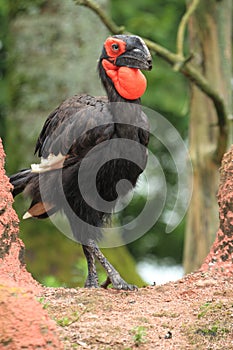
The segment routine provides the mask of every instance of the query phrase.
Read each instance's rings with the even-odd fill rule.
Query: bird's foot
[[[112,283],[113,288],[119,290],[128,290],[133,291],[138,290],[138,287],[134,285],[129,284],[125,281],[123,279],[119,274],[115,274],[110,277],[107,277],[106,281],[101,284],[101,287],[106,289],[110,283],[111,285]]]
[[[88,246],[83,246],[85,255],[86,255],[88,262],[88,269],[89,273],[88,275],[89,279],[92,276],[96,275],[97,276],[95,267],[94,262],[94,257],[98,259],[100,263],[103,267],[107,273],[108,276],[106,280],[100,287],[107,288],[109,284],[112,284],[113,288],[119,290],[128,290],[132,291],[138,289],[137,286],[129,284],[123,280],[119,273],[116,270],[108,261],[96,244],[93,240],[90,240]]]
[[[99,288],[98,281],[98,280],[97,276],[93,274],[94,275],[88,275],[88,276],[85,283],[84,287],[87,288]]]

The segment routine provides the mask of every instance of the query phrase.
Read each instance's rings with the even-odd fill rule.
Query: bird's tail
[[[48,195],[49,199],[42,200],[40,191],[39,182],[39,175],[30,169],[25,169],[11,176],[10,177],[10,182],[13,186],[13,192],[12,190],[13,197],[15,197],[26,189],[28,197],[31,197],[32,202],[27,212],[24,214],[23,219],[26,219],[32,217],[42,219],[47,217],[53,214],[58,210],[56,205],[50,200],[54,191],[51,192],[49,189],[52,188],[51,183],[55,178],[47,178],[48,186],[48,191],[44,191],[44,196]]]
[[[11,176],[10,177],[10,182],[13,186],[13,192],[12,190],[13,197],[24,191],[25,188],[33,176],[34,174],[31,173],[31,169],[25,169]]]

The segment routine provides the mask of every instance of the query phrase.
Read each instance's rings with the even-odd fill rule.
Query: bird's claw
[[[101,287],[106,289],[110,283],[111,285],[112,283],[113,288],[119,290],[126,290],[133,291],[138,290],[138,287],[135,285],[129,284],[125,281],[122,279],[120,275],[113,275],[115,276],[107,277],[106,281],[101,284]]]

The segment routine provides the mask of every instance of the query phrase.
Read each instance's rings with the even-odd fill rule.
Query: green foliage
[[[4,0],[0,0],[0,136],[4,141],[6,132],[6,117],[7,109],[9,106],[8,90],[7,67],[7,58],[8,36],[7,34],[9,29],[8,24],[9,24],[8,19],[8,12],[9,10],[7,2]]]
[[[66,317],[56,320],[57,324],[63,327],[70,325],[71,320],[67,317]]]
[[[146,338],[145,340],[146,335],[146,331],[145,327],[141,326],[137,326],[139,327],[136,327],[132,329],[133,339],[135,346],[139,347],[142,344],[146,342]]]
[[[75,311],[69,316],[65,316],[61,318],[55,320],[57,324],[63,327],[66,327],[79,320],[80,316],[78,312],[76,311]]]
[[[39,303],[41,303],[43,305],[43,309],[47,309],[50,305],[50,303],[49,302],[45,302],[45,298],[43,297],[41,297],[37,299]]]
[[[204,304],[200,306],[200,312],[198,314],[198,319],[204,318],[205,317],[209,314],[213,314],[218,312],[218,310],[220,310],[225,307],[224,306],[222,302],[216,302],[208,301],[204,303]]]
[[[210,348],[221,348],[224,340],[228,334],[232,333],[232,302],[222,301],[221,299],[215,302],[214,300],[206,302],[199,306],[199,311],[197,315],[197,318],[192,325],[188,327],[184,325],[182,326],[184,334],[188,337],[192,344],[198,345],[198,348],[206,348],[206,340]]]
[[[62,286],[62,283],[53,275],[47,275],[43,277],[41,281],[42,284],[49,287],[58,287]]]
[[[204,304],[200,306],[200,312],[198,314],[198,319],[199,319],[206,315],[206,314],[211,307],[212,302],[211,304],[211,302],[208,302],[204,303]]]
[[[218,327],[217,325],[213,325],[209,328],[200,328],[195,332],[198,334],[200,334],[206,336],[216,336],[216,335],[218,331]]]
[[[44,5],[49,1],[46,0],[9,0],[9,4],[10,14],[11,18],[13,18],[20,14],[25,13],[30,15],[31,14],[39,13]],[[53,3],[53,0],[49,0],[52,1]]]
[[[26,262],[28,270],[32,273],[33,277],[41,283],[47,286],[54,287],[62,286],[69,287],[83,286],[87,275],[87,270],[86,263],[83,257],[82,249],[80,245],[69,239],[61,233],[58,230],[49,220],[41,221],[32,219],[21,222],[20,227],[21,237],[26,246]],[[17,211],[20,212],[19,208]]]

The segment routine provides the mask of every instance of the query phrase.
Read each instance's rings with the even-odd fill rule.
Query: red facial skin
[[[126,43],[123,41],[119,39],[111,37],[109,37],[105,42],[104,46],[107,54],[109,58],[111,58],[113,63],[115,63],[116,58],[120,55],[124,53],[126,49]],[[117,48],[116,49],[116,44],[119,47]]]
[[[107,59],[103,59],[102,64],[105,71],[108,76],[112,81],[118,93],[124,98],[130,100],[135,100],[141,97],[144,93],[146,89],[147,84],[146,79],[139,69],[126,67],[119,67],[115,65],[116,60],[118,56],[124,53],[126,48],[126,43],[122,40],[111,37],[106,40],[104,46],[107,54],[111,61],[110,63]]]

